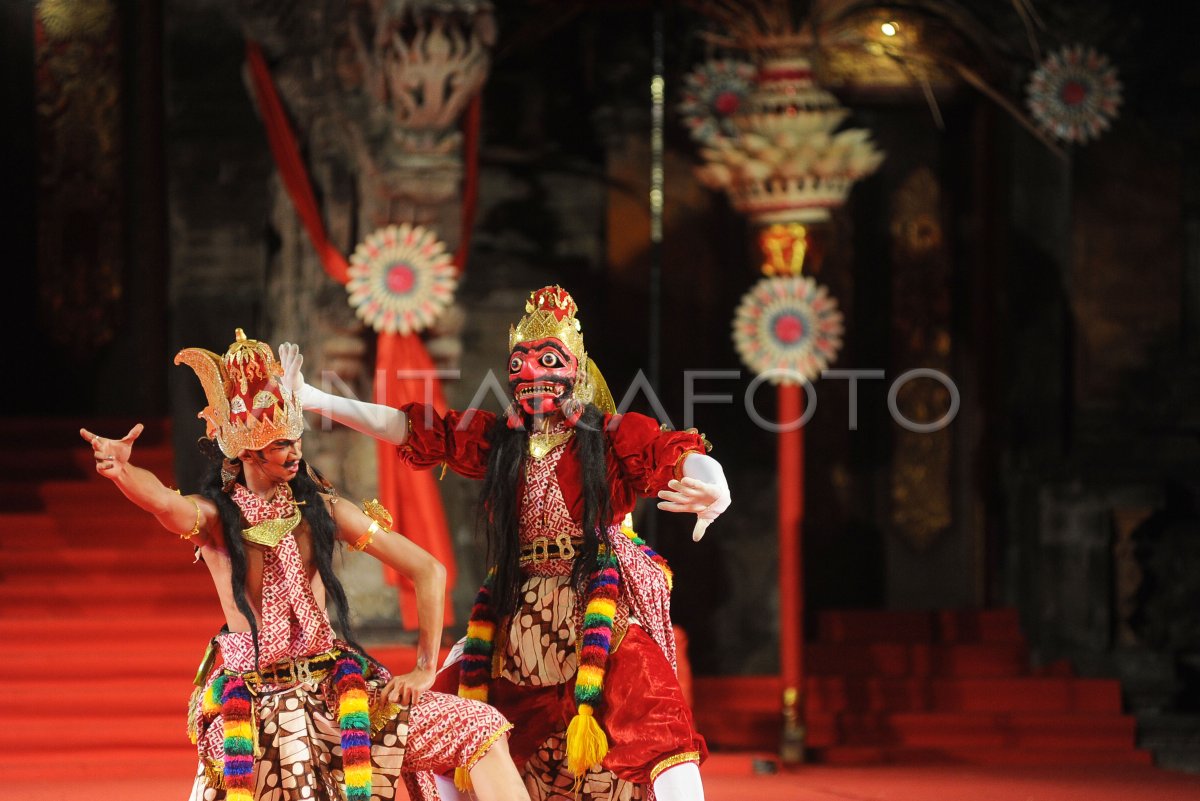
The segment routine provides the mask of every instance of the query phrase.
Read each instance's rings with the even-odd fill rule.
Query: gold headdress
[[[235,338],[223,357],[203,348],[186,348],[175,356],[174,363],[191,367],[203,385],[208,404],[197,416],[206,420],[208,436],[215,437],[224,455],[232,459],[244,450],[259,450],[274,441],[299,439],[303,435],[304,423],[299,397],[284,389],[279,382],[282,372],[270,345],[264,342],[247,339],[242,329],[237,328]]]
[[[550,285],[532,292],[525,305],[526,315],[509,331],[509,351],[519,344],[545,338],[557,338],[578,359],[579,369],[573,396],[583,403],[592,402],[605,413],[612,413],[616,406],[606,382],[594,361],[588,358],[584,345],[580,322],[577,317],[577,305],[569,293],[559,285]]]
[[[532,292],[525,305],[526,315],[514,326],[510,327],[509,346],[510,351],[518,344],[545,338],[555,338],[561,341],[582,363],[586,356],[580,322],[576,316],[577,306],[568,292],[557,285],[551,285]]]

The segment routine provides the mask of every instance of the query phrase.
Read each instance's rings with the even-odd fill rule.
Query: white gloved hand
[[[283,375],[281,382],[283,388],[293,393],[301,393],[305,386],[305,382],[301,370],[303,363],[303,358],[298,345],[286,342],[279,345],[278,352]]]
[[[303,358],[298,345],[291,343],[283,343],[278,347],[280,364],[283,371],[281,384],[284,389],[298,394],[304,410],[315,412],[358,431],[396,445],[404,442],[408,433],[407,419],[401,410],[331,394],[305,382],[302,372]]]
[[[697,514],[697,518],[692,537],[697,542],[702,538],[708,526],[730,506],[731,498],[727,482],[719,463],[704,454],[690,454],[683,462],[683,479],[670,481],[667,489],[660,491],[658,508],[665,511]]]

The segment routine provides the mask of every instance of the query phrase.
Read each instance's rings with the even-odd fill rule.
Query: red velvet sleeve
[[[401,407],[408,419],[409,432],[406,441],[397,448],[400,460],[414,469],[428,469],[444,463],[451,469],[468,478],[479,479],[485,475],[489,448],[487,433],[496,418],[493,413],[476,409],[461,411],[451,410],[443,416],[426,404],[412,403]]]
[[[633,412],[622,415],[606,416],[605,421],[608,440],[622,479],[632,490],[642,496],[650,496],[665,488],[669,480],[678,476],[677,469],[688,452],[705,453],[704,439],[694,430],[684,431],[664,431],[655,419]]]

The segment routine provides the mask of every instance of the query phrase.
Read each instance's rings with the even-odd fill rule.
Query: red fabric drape
[[[275,163],[290,198],[328,275],[343,285],[348,281],[348,262],[342,253],[329,241],[303,159],[259,45],[248,40],[246,53],[251,82]],[[381,443],[378,452],[380,500],[394,515],[396,528],[441,561],[448,571],[448,587],[452,587],[456,576],[456,563],[440,494],[432,473],[414,471],[401,467],[391,446]],[[434,366],[419,336],[381,333],[377,341],[375,401],[396,407],[411,401],[432,401],[440,413],[446,410],[440,382],[433,375]],[[476,94],[467,110],[464,123],[464,155],[465,165],[461,238],[455,260],[460,275],[465,267],[478,192],[478,146],[482,97]],[[417,621],[413,586],[388,568],[387,580],[399,587],[401,619],[406,628],[414,628]],[[425,378],[400,377],[404,371],[424,371]],[[445,622],[453,625],[454,619],[448,596]]]
[[[416,471],[401,465],[392,446],[380,442],[378,455],[381,501],[395,516],[398,529],[435,556],[447,569],[447,588],[453,587],[456,580],[456,562],[443,507],[433,471]],[[419,336],[380,333],[377,342],[376,380],[376,402],[396,407],[414,401],[432,403],[439,414],[444,414],[447,407],[440,381],[433,377],[434,366]],[[481,118],[481,95],[476,94],[467,109],[464,120],[464,177],[460,240],[454,261],[460,275],[465,270],[478,195],[478,147]],[[386,570],[387,580],[399,588],[402,623],[407,629],[416,626],[415,593],[412,585],[393,571]],[[398,370],[428,370],[429,379],[398,377]],[[448,593],[446,602],[445,621],[447,625],[454,623],[452,603]]]
[[[348,281],[348,262],[341,252],[329,242],[303,159],[260,47],[254,41],[247,41],[246,56],[252,85],[275,164],[291,200],[327,273],[342,285]]]
[[[456,576],[456,565],[441,497],[432,471],[414,471],[399,463],[394,446],[380,441],[378,451],[380,501],[393,513],[396,529],[429,552],[447,567],[447,587],[453,587]],[[377,340],[377,368],[375,384],[375,402],[395,408],[411,401],[430,402],[441,413],[445,412],[446,404],[440,383],[433,376],[434,366],[419,336],[381,333]],[[385,569],[388,581],[399,588],[401,619],[406,628],[416,627],[415,589],[411,583],[390,569]],[[445,612],[447,625],[453,622],[452,606],[448,593]],[[399,371],[422,372],[426,377],[407,377]]]
[[[477,204],[479,181],[478,159],[481,118],[482,95],[477,93],[472,99],[464,115],[463,149],[464,167],[464,175],[460,238],[454,261],[460,276],[465,270]]]

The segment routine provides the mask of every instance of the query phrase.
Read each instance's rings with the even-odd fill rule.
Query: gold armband
[[[364,499],[362,503],[362,510],[368,517],[377,522],[380,526],[390,529],[393,524],[393,518],[389,511],[376,499],[368,500]]]
[[[393,523],[392,515],[388,511],[377,499],[367,500],[362,501],[362,510],[372,521],[366,532],[353,543],[347,546],[352,550],[361,552],[371,544],[375,534],[381,530],[390,529]]]
[[[702,452],[694,449],[689,449],[682,452],[676,460],[673,471],[674,480],[680,480],[684,477],[683,470],[683,463],[687,457],[694,454],[703,455]]]
[[[198,503],[195,499],[189,496],[182,496],[181,490],[177,489],[174,491],[180,496],[185,498],[193,504],[196,512],[196,517],[194,525],[191,531],[187,533],[179,533],[180,539],[188,540],[198,535],[200,531],[202,513]]]
[[[366,532],[362,535],[353,543],[348,546],[351,550],[362,552],[373,542],[374,534],[379,531],[381,527],[378,521],[373,520]]]

